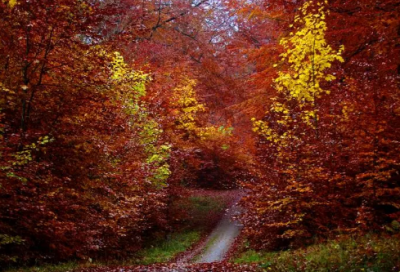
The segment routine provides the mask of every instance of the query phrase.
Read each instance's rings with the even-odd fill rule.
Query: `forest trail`
[[[206,240],[206,245],[203,252],[201,253],[200,257],[195,260],[195,263],[208,263],[222,261],[232,245],[236,238],[239,234],[242,227],[238,222],[232,219],[232,217],[240,213],[240,208],[236,205],[237,201],[224,215],[220,221],[217,226]]]
[[[241,230],[242,226],[236,221],[231,218],[240,213],[240,209],[237,205],[242,195],[240,194],[233,203],[226,211],[215,228],[210,234],[206,240],[196,249],[190,254],[186,258],[179,261],[180,263],[184,262],[205,263],[217,262],[222,261],[234,242],[236,238],[239,234]]]

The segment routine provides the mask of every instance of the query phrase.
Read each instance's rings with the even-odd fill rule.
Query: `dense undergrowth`
[[[39,272],[62,272],[66,271],[89,272],[105,272],[122,271],[126,272],[141,271],[174,271],[183,272],[196,271],[200,272],[207,271],[226,271],[239,272],[246,271],[311,272],[336,271],[339,272],[359,272],[363,271],[378,272],[398,271],[400,267],[400,254],[398,250],[400,247],[400,241],[398,235],[382,235],[370,234],[361,237],[340,236],[336,239],[325,242],[319,242],[304,248],[281,251],[270,252],[262,251],[256,251],[249,248],[247,243],[244,243],[240,249],[241,252],[229,262],[225,262],[206,264],[195,264],[157,263],[155,259],[151,260],[147,259],[146,265],[133,265],[127,262],[123,263],[105,264],[85,264],[69,263],[57,266],[38,267],[20,271]],[[157,253],[157,249],[153,249],[147,252],[149,257],[152,251]],[[169,248],[163,248],[168,252]],[[165,253],[159,252],[160,256]]]
[[[145,242],[146,246],[142,249],[128,257],[105,261],[101,259],[90,259],[86,261],[73,261],[49,265],[41,265],[26,267],[17,267],[4,270],[10,272],[61,272],[70,271],[76,269],[90,268],[95,269],[103,267],[118,266],[131,266],[148,265],[160,263],[168,263],[174,260],[181,254],[196,244],[217,223],[223,212],[232,202],[236,196],[236,191],[186,190],[187,197],[179,199],[173,206],[177,209],[187,211],[182,220],[176,225],[176,229],[169,233],[160,233],[159,236],[154,236]]]
[[[370,235],[353,237],[341,236],[334,240],[314,244],[304,248],[290,250],[269,252],[267,251],[256,251],[244,246],[241,253],[234,259],[234,262],[239,264],[248,263],[256,263],[262,268],[268,271],[308,271],[306,272],[341,271],[345,272],[358,271],[382,272],[391,271],[399,271],[400,267],[400,244],[399,235],[380,235],[372,234]]]

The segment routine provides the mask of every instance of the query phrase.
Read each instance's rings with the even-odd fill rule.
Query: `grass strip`
[[[361,237],[344,237],[324,243],[312,245],[304,248],[283,251],[271,252],[256,251],[249,249],[241,253],[234,261],[236,263],[259,263],[260,267],[273,271],[308,271],[312,272],[327,271],[367,271],[371,272],[400,271],[400,236],[392,236],[366,235]]]

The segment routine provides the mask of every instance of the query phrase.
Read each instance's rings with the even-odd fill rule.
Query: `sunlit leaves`
[[[197,95],[195,91],[196,81],[188,78],[184,77],[181,84],[174,89],[174,95],[172,99],[171,105],[177,108],[178,112],[177,120],[179,124],[177,127],[185,130],[190,133],[194,136],[199,138],[204,141],[210,140],[211,142],[216,137],[222,137],[231,135],[233,128],[226,128],[223,126],[218,127],[209,125],[202,126],[199,121],[199,114],[207,110],[203,104],[198,102]]]
[[[205,111],[204,105],[198,102],[197,96],[195,92],[196,81],[195,80],[184,77],[181,82],[179,86],[174,89],[173,97],[171,103],[172,106],[176,107],[179,112],[177,119],[179,123],[178,127],[186,130],[195,133],[198,128],[198,114]]]
[[[323,72],[329,68],[334,61],[338,61],[343,62],[342,54],[344,50],[343,46],[337,51],[333,50],[326,40],[325,35],[327,28],[325,19],[326,15],[325,6],[320,3],[317,5],[306,2],[300,10],[301,16],[297,15],[295,19],[296,24],[302,27],[289,37],[281,39],[280,44],[285,48],[286,52],[281,55],[281,61],[287,61],[290,67],[288,72],[280,72],[278,77],[275,79],[277,91],[285,92],[287,91],[289,95],[300,102],[312,102],[326,91],[322,89],[321,85],[322,81],[331,81],[335,79],[334,75]]]
[[[287,140],[293,138],[289,125],[296,121],[290,111],[288,105],[291,100],[295,99],[301,108],[311,106],[312,110],[302,110],[300,121],[314,128],[318,118],[315,106],[315,100],[320,97],[323,93],[330,93],[320,86],[322,81],[331,81],[335,79],[334,75],[324,73],[326,69],[331,67],[331,63],[335,61],[344,61],[341,55],[344,49],[343,45],[339,51],[334,50],[327,43],[325,39],[325,33],[327,29],[325,19],[326,17],[325,6],[320,3],[312,5],[307,1],[300,10],[302,14],[295,17],[295,22],[301,26],[295,33],[291,33],[290,37],[281,39],[280,44],[285,48],[285,53],[281,53],[281,61],[289,63],[289,70],[284,72],[279,72],[278,76],[275,80],[275,88],[285,96],[283,103],[273,102],[270,112],[274,112],[279,114],[281,119],[276,122],[281,126],[286,127],[286,133],[279,133],[262,120],[257,120],[253,119],[253,131],[265,136],[267,140],[284,145]]]

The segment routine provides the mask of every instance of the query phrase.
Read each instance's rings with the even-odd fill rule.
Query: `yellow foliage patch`
[[[289,64],[289,68],[287,71],[278,73],[278,77],[274,80],[276,89],[285,95],[285,100],[289,101],[294,99],[301,108],[307,106],[312,110],[305,110],[300,113],[300,120],[304,123],[311,127],[315,128],[318,120],[318,112],[315,105],[315,100],[323,94],[328,94],[331,92],[320,87],[322,82],[328,82],[336,79],[334,75],[325,73],[325,70],[331,67],[332,63],[335,61],[343,62],[342,54],[344,50],[343,45],[338,50],[334,50],[327,42],[325,38],[325,33],[327,29],[325,18],[330,13],[325,11],[325,5],[319,1],[317,4],[317,10],[312,10],[310,1],[304,4],[300,9],[300,15],[295,16],[294,25],[301,25],[300,29],[292,25],[290,26],[295,29],[290,33],[289,37],[281,39],[280,43],[286,51],[280,55],[281,61]],[[270,109],[266,114],[273,113],[277,113],[280,119],[277,120],[277,124],[283,127],[283,133],[279,133],[274,129],[270,127],[268,123],[261,120],[252,119],[253,125],[253,131],[264,136],[267,140],[277,144],[279,150],[295,138],[291,132],[290,125],[299,120],[293,120],[289,107],[283,103],[279,103],[274,101]],[[275,63],[274,67],[279,66]]]

